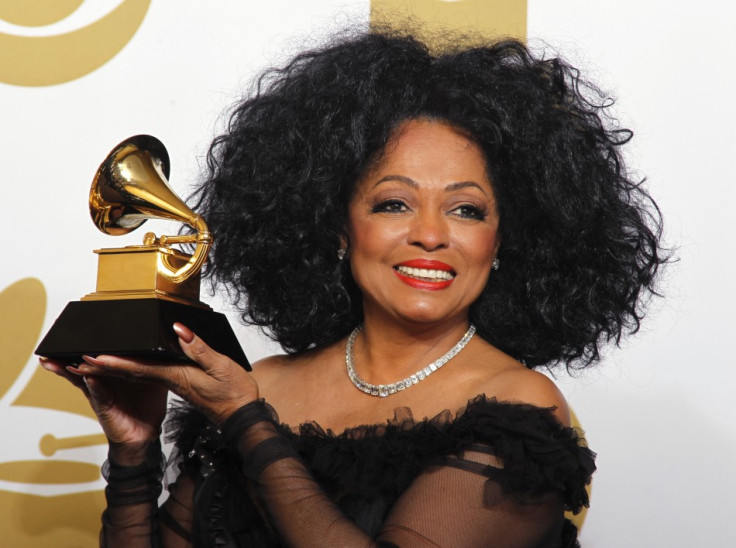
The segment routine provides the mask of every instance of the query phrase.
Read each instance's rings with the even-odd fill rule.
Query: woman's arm
[[[118,546],[141,547],[160,546],[160,534],[158,526],[158,498],[162,490],[163,460],[159,439],[139,445],[135,452],[129,447],[116,447],[117,444],[111,444],[108,459],[103,466],[103,476],[108,483],[105,492],[107,506],[102,516],[102,529],[100,533],[100,546],[107,548]],[[122,452],[128,453],[128,458],[122,458]]]
[[[158,509],[158,498],[162,489],[163,462],[159,437],[166,410],[168,389],[194,402],[217,424],[241,405],[258,397],[257,386],[243,369],[210,349],[183,326],[176,324],[175,329],[180,335],[182,347],[194,361],[205,364],[206,372],[194,366],[161,365],[112,356],[84,357],[85,362],[75,367],[43,358],[41,364],[44,368],[66,379],[82,391],[93,409],[109,442],[108,459],[102,470],[108,484],[105,493],[108,505],[102,516],[103,526],[99,543],[107,548],[124,547],[189,546],[188,533],[191,529],[194,486],[193,481],[183,473],[170,488],[170,496],[162,508]]]
[[[159,384],[86,375],[82,372],[87,366],[68,366],[52,360],[42,359],[41,364],[44,368],[64,378],[82,391],[88,400],[109,442],[108,460],[103,467],[103,474],[109,483],[105,491],[108,506],[103,515],[103,528],[100,535],[101,546],[118,547],[156,546],[160,544],[157,522],[157,503],[160,492],[163,463],[159,435],[166,411],[167,390]],[[95,358],[85,357],[89,364],[98,363]]]
[[[102,516],[103,527],[100,533],[100,546],[106,548],[117,546],[137,548],[159,547],[174,548],[186,548],[191,546],[190,534],[193,516],[194,480],[185,473],[180,474],[176,481],[169,485],[169,496],[162,507],[158,509],[158,498],[162,489],[161,482],[165,464],[163,460],[160,444],[157,440],[146,447],[143,459],[138,465],[122,466],[110,458],[103,467],[103,474],[109,483],[105,491],[108,505]]]
[[[278,530],[289,545],[301,547],[346,546],[489,546],[518,547],[558,545],[563,524],[563,502],[561,493],[552,492],[519,498],[505,494],[494,478],[502,472],[498,459],[492,455],[488,446],[476,445],[459,456],[445,459],[443,463],[431,467],[418,476],[392,509],[381,533],[375,538],[371,538],[341,512],[324,492],[278,432],[263,402],[254,402],[239,410],[223,426],[223,433],[230,445],[237,448],[243,460],[243,473],[256,487]]]

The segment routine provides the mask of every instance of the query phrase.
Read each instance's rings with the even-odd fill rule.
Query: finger
[[[114,399],[112,394],[100,380],[92,376],[84,377],[83,378],[84,383],[87,388],[90,400],[94,408],[99,410],[109,406]]]
[[[44,357],[39,357],[39,364],[46,370],[62,376],[64,375],[66,364],[62,362],[54,360]]]
[[[44,358],[40,358],[40,364],[44,369],[53,373],[65,379],[78,388],[86,392],[86,387],[82,379],[77,372],[68,370],[68,368],[73,366],[65,366],[65,364]]]
[[[179,338],[179,343],[182,350],[189,358],[201,366],[204,371],[209,372],[215,369],[225,366],[228,360],[225,356],[215,351],[210,347],[199,337],[187,327],[182,324],[177,322],[172,326]]]
[[[122,378],[132,382],[159,381],[165,381],[167,377],[167,370],[171,367],[176,366],[163,366],[131,358],[107,355],[102,355],[94,357],[83,355],[84,362],[75,368],[84,375],[109,376]]]
[[[191,390],[190,379],[190,374],[207,376],[202,370],[193,365],[163,365],[157,362],[149,362],[118,356],[101,355],[95,357],[83,356],[85,363],[81,364],[78,369],[88,378],[95,377],[101,379],[108,377],[114,377],[132,383],[157,385],[170,391],[187,400]]]

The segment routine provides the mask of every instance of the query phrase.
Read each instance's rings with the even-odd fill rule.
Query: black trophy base
[[[102,354],[130,356],[163,362],[191,362],[181,350],[177,336],[172,327],[175,322],[180,322],[189,328],[214,350],[229,357],[250,372],[251,367],[226,317],[222,314],[209,310],[160,299],[129,299],[120,300],[74,301],[67,305],[37,348],[35,354],[68,363],[80,363],[84,354],[94,356]]]

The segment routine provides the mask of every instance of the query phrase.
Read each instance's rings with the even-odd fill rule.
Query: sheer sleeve
[[[105,490],[107,507],[102,516],[102,529],[100,535],[100,545],[105,548],[123,547],[142,548],[161,546],[158,525],[158,498],[162,489],[162,479],[165,462],[162,455],[160,441],[156,440],[133,450],[126,447],[126,451],[139,455],[132,458],[133,464],[123,465],[116,461],[113,455],[116,450],[121,451],[112,444],[108,458],[102,469],[102,474],[108,484]]]
[[[243,474],[255,484],[257,493],[283,539],[289,546],[491,546],[508,547],[555,546],[559,544],[563,522],[564,503],[561,495],[555,492],[531,493],[521,496],[506,493],[499,479],[504,472],[502,464],[487,446],[476,444],[459,455],[451,456],[429,467],[416,478],[392,508],[378,537],[371,538],[341,512],[321,488],[301,461],[283,440],[262,402],[256,402],[240,409],[223,427],[223,434],[230,445],[236,447],[243,460]]]
[[[443,465],[435,466],[420,474],[392,509],[380,537],[397,546],[460,546],[529,547],[558,546],[563,524],[563,502],[560,493],[548,493],[522,498],[505,493],[500,483],[491,478],[502,472],[501,463],[487,452],[488,447],[478,445],[471,451],[466,451],[459,457],[446,460]]]
[[[158,508],[158,498],[162,491],[162,478],[166,462],[158,440],[141,449],[142,459],[138,464],[122,465],[115,461],[111,454],[103,466],[102,474],[108,483],[105,492],[107,507],[102,516],[102,528],[100,534],[100,546],[104,548],[122,547],[127,548],[186,548],[191,546],[190,534],[193,512],[194,480],[184,472],[169,488],[169,497],[162,507]]]
[[[550,409],[501,402],[479,395],[455,415],[446,410],[431,419],[414,421],[409,409],[399,407],[395,418],[385,424],[357,427],[336,435],[311,422],[300,425],[298,432],[279,422],[274,410],[261,400],[240,408],[219,430],[189,406],[171,410],[167,430],[176,445],[181,475],[170,487],[170,497],[158,513],[158,528],[166,546],[467,546],[549,546],[569,548],[578,546],[576,529],[563,515],[564,510],[576,512],[587,505],[586,485],[595,469],[593,453],[582,443],[577,431],[561,426]]]
[[[159,510],[159,526],[163,546],[167,548],[188,548],[192,546],[192,532],[194,508],[195,482],[194,478],[186,472],[181,472],[174,483],[168,485],[169,495],[166,501]]]

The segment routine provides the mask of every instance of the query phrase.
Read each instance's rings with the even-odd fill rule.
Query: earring
[[[501,259],[495,258],[492,263],[492,270],[499,270],[500,266],[500,260]]]
[[[337,252],[337,257],[339,261],[345,260],[344,259],[346,255],[346,250],[342,248],[339,248]]]

